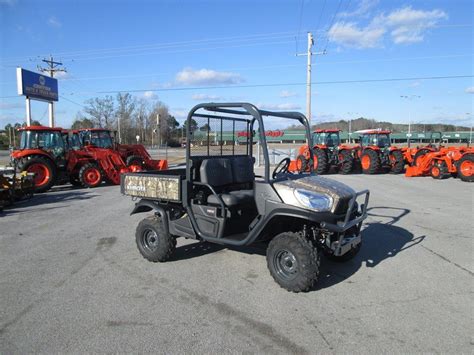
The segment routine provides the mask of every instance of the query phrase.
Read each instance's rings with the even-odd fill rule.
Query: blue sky
[[[306,57],[295,57],[296,50],[305,51],[307,30],[314,32],[316,52],[326,49],[326,54],[313,57],[313,122],[361,116],[396,122],[438,122],[469,124],[473,113],[474,84],[473,78],[333,84],[327,82],[371,79],[468,75],[473,75],[474,29],[474,6],[472,0],[418,1],[338,0],[250,1],[149,1],[138,0],[98,1],[0,0],[1,25],[0,44],[0,126],[25,119],[24,99],[16,94],[16,66],[34,70],[43,56],[50,54],[64,63],[68,73],[59,78],[60,100],[56,107],[57,125],[68,127],[86,99],[120,91],[142,90],[134,93],[137,97],[152,101],[158,98],[169,106],[171,113],[181,120],[193,105],[202,101],[248,101],[268,109],[305,110]],[[33,102],[33,118],[47,124],[47,104],[40,102]],[[400,95],[413,96],[412,100],[402,99]],[[237,87],[269,84],[277,86]]]

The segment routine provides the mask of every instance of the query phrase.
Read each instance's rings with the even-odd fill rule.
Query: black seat
[[[252,186],[254,177],[253,168],[253,162],[251,157],[232,157],[230,158],[216,158],[203,160],[200,169],[201,182],[209,184],[218,192],[220,197],[226,205],[230,207],[238,205],[248,204],[254,202],[254,194],[253,189],[248,189]],[[219,204],[219,200],[213,193],[207,197],[207,202],[211,204]]]

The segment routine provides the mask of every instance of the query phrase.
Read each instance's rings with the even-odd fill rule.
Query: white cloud
[[[474,94],[474,86],[470,86],[472,87],[467,87],[465,90],[466,93],[470,94]]]
[[[328,34],[330,40],[337,43],[349,47],[360,48],[373,48],[381,45],[381,40],[386,31],[383,27],[371,27],[370,25],[364,28],[359,28],[356,23],[350,22],[346,23],[338,22],[331,27]]]
[[[284,90],[280,92],[279,96],[282,98],[286,98],[293,97],[297,96],[297,93],[296,92],[292,92],[287,90]]]
[[[228,85],[233,84],[237,84],[243,82],[243,80],[240,74],[229,72],[221,72],[213,70],[207,69],[194,70],[191,68],[185,68],[181,71],[176,74],[176,80],[179,84],[194,85],[203,85],[224,84]]]
[[[200,94],[194,94],[193,96],[192,94],[192,99],[195,100],[199,101],[214,100],[221,100],[222,98],[218,96],[214,95]]]
[[[412,88],[419,87],[421,85],[421,81],[415,81],[411,83],[408,85],[408,86]]]
[[[358,6],[354,11],[350,12],[343,12],[338,16],[341,17],[348,17],[365,16],[369,15],[369,11],[379,3],[379,0],[361,0]]]
[[[23,109],[25,108],[25,104],[23,103],[16,103],[0,102],[0,109],[5,109],[3,110],[12,109]]]
[[[62,23],[54,16],[52,16],[47,20],[47,24],[51,27],[58,28],[62,27]]]
[[[170,109],[170,114],[176,118],[177,119],[183,119],[187,118],[188,113],[189,112],[181,108],[174,108]]]
[[[62,72],[56,72],[54,75],[55,78],[58,79],[65,80],[63,79],[73,80],[75,79],[70,78],[70,74],[69,76],[68,72],[64,72],[60,71]]]
[[[148,100],[154,99],[158,97],[157,94],[153,91],[145,91],[143,94],[143,98],[144,98]]]
[[[377,16],[364,27],[355,22],[337,22],[330,29],[328,34],[331,41],[348,47],[359,48],[372,48],[381,46],[385,33],[390,33],[390,37],[393,43],[398,44],[409,44],[423,41],[427,30],[436,26],[441,20],[449,18],[444,11],[437,9],[427,11],[414,9],[410,6],[406,6],[395,10],[387,14],[381,14]],[[369,0],[366,5],[364,1],[360,4],[366,6],[371,5]]]
[[[259,103],[255,105],[260,109],[273,110],[300,110],[301,106],[297,104],[291,103],[276,104],[266,103]]]

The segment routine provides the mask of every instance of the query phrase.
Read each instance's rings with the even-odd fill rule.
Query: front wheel
[[[170,259],[174,252],[176,247],[176,238],[170,235],[165,229],[160,217],[151,216],[144,219],[138,224],[136,231],[136,244],[142,256],[149,261],[154,262],[164,262]]]
[[[320,268],[320,254],[317,248],[309,241],[302,236],[301,233],[285,232],[276,236],[269,244],[267,250],[267,265],[271,275],[278,284],[283,288],[292,292],[303,292],[311,289],[318,279]]]
[[[457,171],[458,176],[462,181],[469,182],[474,182],[474,155],[470,154],[463,156],[459,161],[457,165],[458,167],[458,173]]]
[[[403,154],[400,150],[395,150],[391,152],[389,157],[391,165],[391,172],[395,174],[399,174],[403,172],[405,165]]]
[[[92,188],[96,187],[100,185],[102,181],[102,174],[99,168],[96,164],[92,163],[86,163],[80,168],[78,176],[80,181],[83,186],[88,188]]]

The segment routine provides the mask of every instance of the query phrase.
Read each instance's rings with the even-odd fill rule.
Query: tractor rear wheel
[[[317,174],[325,174],[328,170],[328,159],[327,155],[325,151],[321,149],[315,149],[314,152],[313,156],[314,162],[314,172]]]
[[[400,150],[395,150],[390,153],[391,172],[395,174],[399,174],[403,172],[405,165],[403,154]]]
[[[430,172],[431,176],[435,179],[444,179],[450,176],[446,163],[443,161],[437,162],[435,161],[430,170]]]
[[[165,229],[162,222],[161,217],[150,216],[144,219],[138,224],[136,231],[136,240],[137,246],[142,256],[149,261],[154,262],[164,262],[170,259],[174,252],[176,247],[176,238],[169,234]]]
[[[414,156],[412,166],[418,166],[418,162],[419,158],[420,158],[430,152],[432,151],[428,149],[420,149],[419,152],[418,150]]]
[[[347,150],[342,150],[339,154],[340,167],[339,172],[339,173],[344,174],[348,174],[352,171],[354,164],[354,159],[351,153],[351,151]]]
[[[304,155],[299,155],[296,159],[296,167],[298,172],[301,173],[305,172],[307,168],[308,161],[306,159]]]
[[[144,162],[142,157],[134,155],[130,156],[126,159],[126,165],[131,168],[134,167],[138,167],[134,169],[140,171],[144,169]]]
[[[457,174],[459,178],[463,181],[468,182],[473,182],[474,180],[474,156],[473,154],[470,154],[463,156],[459,161],[457,165],[457,170],[458,170]]]
[[[275,281],[283,288],[289,291],[296,292],[307,291],[311,289],[318,279],[320,268],[320,253],[316,247],[300,233],[289,232],[285,232],[278,235],[270,241],[267,250],[267,265],[270,272]]]
[[[380,171],[381,164],[379,156],[377,152],[371,149],[367,149],[362,153],[361,160],[362,172],[365,174],[375,174]]]
[[[96,164],[92,163],[86,163],[80,168],[78,176],[80,181],[83,186],[88,188],[92,188],[96,187],[100,185],[102,181],[102,174],[100,168]]]
[[[49,190],[54,185],[56,178],[56,169],[53,162],[47,158],[39,156],[34,156],[21,163],[19,166],[20,170],[35,174],[34,179],[34,192],[39,193],[45,192]]]

